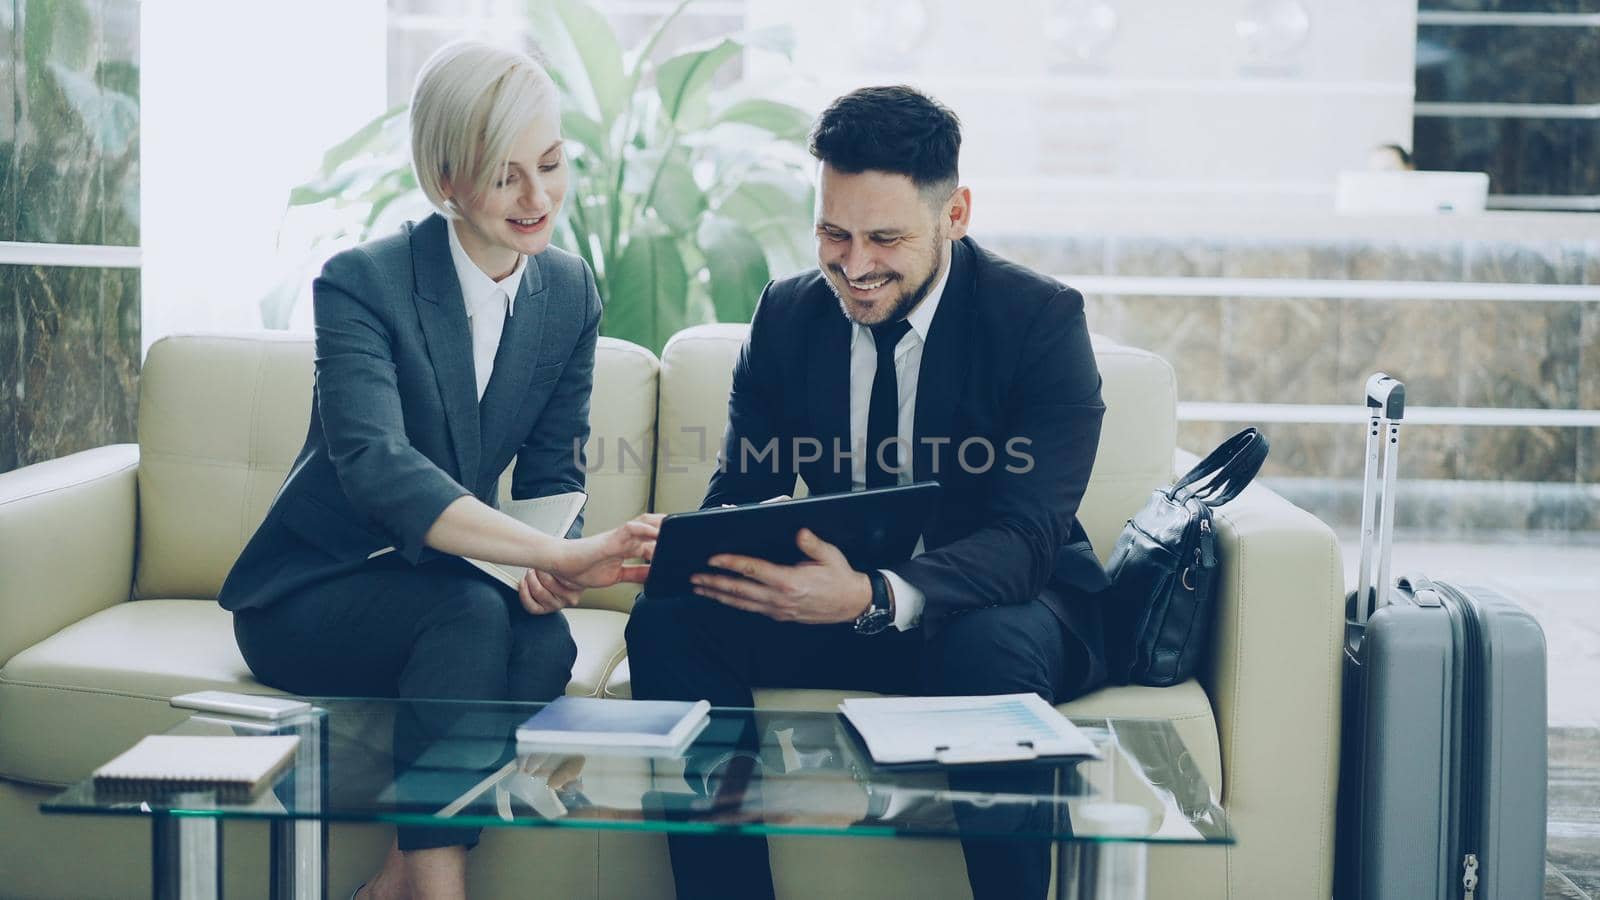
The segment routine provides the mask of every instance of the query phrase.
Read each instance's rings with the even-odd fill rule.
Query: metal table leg
[[[213,818],[157,814],[152,817],[152,897],[156,900],[213,900],[222,896],[222,872],[221,821]]]
[[[270,895],[275,900],[322,900],[326,895],[326,859],[327,827],[324,821],[281,820],[271,823],[270,844],[271,882]]]
[[[1069,842],[1064,847],[1061,856],[1060,888],[1058,895],[1061,900],[1145,900],[1147,888],[1147,846],[1137,842],[1107,842],[1090,840]]]
[[[276,819],[270,825],[270,896],[276,900],[324,900],[327,889],[327,823],[325,819]],[[326,809],[326,736],[321,716],[315,716],[294,728],[301,737],[290,782],[282,787],[292,796],[293,808],[298,813],[319,813]]]

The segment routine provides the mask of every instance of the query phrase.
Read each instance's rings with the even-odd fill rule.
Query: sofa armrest
[[[1224,801],[1241,843],[1230,851],[1229,877],[1234,896],[1327,897],[1331,889],[1340,728],[1343,575],[1337,538],[1326,524],[1258,483],[1215,512],[1221,562],[1211,656],[1202,677],[1216,713],[1224,767]]]
[[[120,444],[93,449],[0,474],[0,666],[22,650],[90,614],[129,599],[133,577],[137,516],[138,445]]]

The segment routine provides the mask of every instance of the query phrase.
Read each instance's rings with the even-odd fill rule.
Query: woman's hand
[[[583,587],[551,573],[529,568],[518,586],[519,599],[523,608],[533,615],[543,615],[576,606],[581,598]]]
[[[617,528],[594,536],[562,542],[555,558],[547,568],[549,573],[570,585],[582,588],[603,588],[622,582],[643,583],[649,572],[648,564],[629,564],[628,560],[642,559],[647,563],[653,556],[656,538],[663,514],[643,514]]]

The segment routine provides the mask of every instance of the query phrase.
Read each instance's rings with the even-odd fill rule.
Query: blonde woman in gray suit
[[[438,211],[421,222],[333,257],[315,282],[316,380],[308,437],[272,507],[220,592],[245,659],[261,682],[295,693],[427,699],[550,700],[564,692],[577,651],[561,610],[576,604],[582,589],[643,580],[654,544],[659,517],[646,516],[588,538],[546,536],[496,510],[498,475],[515,459],[512,496],[520,499],[580,490],[601,303],[584,260],[548,246],[568,184],[556,90],[547,73],[527,55],[478,42],[456,42],[437,51],[418,76],[411,109],[413,163],[418,183]],[[478,841],[476,830],[404,827],[381,871],[358,890],[360,898],[464,896],[466,851]],[[443,725],[397,714],[394,755],[399,775]],[[530,567],[516,595],[465,564],[463,556]],[[370,553],[388,545],[399,551],[369,560]]]

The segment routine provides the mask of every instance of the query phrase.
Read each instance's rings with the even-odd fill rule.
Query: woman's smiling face
[[[555,222],[568,186],[568,172],[561,139],[559,118],[554,115],[540,116],[522,131],[512,146],[505,169],[480,195],[451,194],[459,211],[458,236],[469,257],[492,278],[504,277],[514,269],[520,255],[535,255],[549,246]]]

